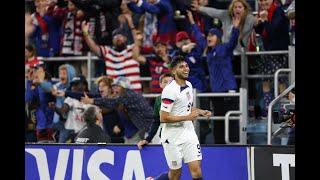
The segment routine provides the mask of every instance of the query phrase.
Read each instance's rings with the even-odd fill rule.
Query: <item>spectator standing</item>
[[[72,66],[68,64],[64,64],[59,67],[59,82],[53,85],[52,83],[47,82],[43,82],[39,85],[46,91],[49,92],[56,92],[56,90],[65,91],[69,88],[70,88],[70,83],[75,76],[76,76],[76,72],[73,66]],[[58,133],[59,131],[59,138],[58,142],[64,142],[67,140],[63,138],[69,135],[69,131],[64,128],[64,124],[66,117],[63,117],[56,113],[54,113],[53,123],[53,127]],[[65,99],[64,97],[56,97],[55,106],[59,108],[61,108]]]
[[[84,112],[88,107],[88,105],[82,103],[78,100],[73,98],[68,97],[66,97],[61,108],[53,106],[54,110],[61,116],[67,117],[66,118],[66,120],[64,124],[64,127],[68,133],[64,134],[62,135],[64,135],[63,139],[67,141],[67,140],[71,138],[72,143],[73,141],[73,135],[78,133],[85,125],[85,123],[83,117],[82,117]],[[84,76],[76,76],[78,77],[74,77],[70,83],[70,86],[71,92],[77,92],[81,93],[88,92],[88,83],[85,78]]]
[[[180,0],[176,0],[175,3],[176,4],[175,19],[177,26],[178,31],[186,31],[190,36],[192,31],[191,26],[188,20],[186,11],[189,10],[190,10],[190,1]],[[209,30],[213,27],[213,18],[202,14],[198,12],[193,12],[194,20],[195,18],[195,23],[199,26],[201,31],[203,34],[207,34]],[[200,6],[207,6],[208,4],[208,0],[199,0],[198,2]],[[192,39],[194,38],[192,37],[191,37]]]
[[[54,18],[52,14],[51,15],[52,4],[49,4],[49,1],[45,0],[35,0],[36,12],[31,15],[32,21],[34,28],[31,29],[27,28],[30,30],[27,34],[31,31],[30,38],[35,45],[37,54],[40,56],[47,57],[56,55],[59,53],[60,45],[60,30],[61,24],[58,19]]]
[[[260,34],[263,44],[263,50],[269,51],[280,50],[287,50],[289,43],[289,21],[286,16],[282,8],[276,4],[273,0],[259,0],[258,23],[257,27],[255,29],[256,33]],[[257,70],[259,74],[264,74],[268,75],[273,74],[279,69],[288,67],[288,62],[287,64],[288,56],[286,55],[263,55],[257,62]],[[263,79],[262,88],[259,88],[260,97],[261,97],[259,104],[262,110],[262,116],[265,117],[267,116],[267,107],[274,97],[273,97],[271,84],[270,79]],[[279,83],[280,93],[286,88],[286,80],[280,77]]]
[[[126,44],[127,38],[122,29],[118,29],[114,30],[113,35],[113,47],[97,45],[94,41],[88,34],[89,27],[87,23],[83,21],[82,27],[85,40],[89,47],[95,54],[104,59],[106,66],[106,75],[112,78],[116,78],[122,76],[126,76],[130,81],[132,89],[137,92],[142,92],[142,88],[141,84],[140,75],[139,62],[144,63],[145,59],[138,55],[140,50],[136,40],[135,29],[130,15],[125,15],[127,21],[132,31],[135,42],[134,44],[128,45]]]
[[[43,64],[44,63],[39,61],[37,56],[36,55],[36,51],[35,47],[29,44],[25,46],[25,67],[26,73],[32,73],[32,72],[35,67],[41,63]]]
[[[238,27],[240,19],[236,17],[233,18],[233,25],[232,34],[229,42],[225,43],[221,43],[222,33],[219,29],[215,28],[210,29],[206,40],[200,31],[198,26],[196,25],[192,15],[190,11],[188,11],[188,15],[191,25],[192,23],[192,28],[196,38],[197,43],[200,49],[204,51],[207,57],[209,71],[211,90],[213,92],[226,92],[230,90],[236,90],[237,88],[234,75],[232,71],[232,66],[231,62],[233,54],[233,51],[237,44],[237,40],[239,35],[239,29]]]
[[[164,73],[169,73],[170,71],[169,67],[171,58],[170,57],[168,51],[167,43],[163,41],[162,42],[160,38],[156,38],[154,44],[154,56],[151,56],[146,59],[148,63],[151,76],[151,89],[150,87],[151,93],[161,93],[162,89],[159,85],[159,80],[160,76]]]
[[[198,92],[202,92],[206,91],[207,87],[206,88],[205,69],[204,64],[202,59],[203,49],[200,47],[195,43],[191,42],[191,40],[187,32],[185,31],[181,31],[177,33],[176,38],[176,47],[177,47],[173,53],[173,57],[179,55],[183,57],[188,64],[190,71],[189,75],[188,80]]]
[[[208,7],[204,7],[199,5],[199,3],[195,0],[193,0],[191,5],[193,10],[209,16],[213,18],[217,18],[221,20],[222,24],[222,30],[223,34],[220,40],[224,43],[229,42],[231,38],[232,34],[233,24],[233,18],[235,17],[240,19],[239,28],[240,31],[239,36],[237,41],[238,43],[235,49],[238,52],[242,52],[240,47],[244,47],[246,50],[248,46],[248,40],[252,31],[254,27],[254,26],[257,22],[256,18],[251,14],[250,13],[250,7],[246,0],[232,0],[231,4],[229,6],[228,10],[224,10]]]
[[[128,79],[123,77],[118,77],[113,84],[113,91],[119,94],[119,96],[114,98],[106,98],[108,97],[100,98],[95,98],[93,99],[86,96],[82,98],[82,102],[89,104],[93,104],[99,106],[109,108],[118,107],[116,106],[122,105],[123,109],[122,113],[125,112],[126,121],[123,123],[125,130],[130,128],[125,125],[130,125],[129,122],[135,126],[130,129],[134,132],[134,127],[138,129],[138,130],[134,135],[129,138],[125,137],[125,143],[130,143],[135,144],[142,140],[143,136],[145,132],[149,131],[150,127],[154,120],[153,111],[152,107],[148,104],[147,100],[143,98],[142,94],[137,93],[130,89],[128,89]]]
[[[53,140],[52,136],[53,132],[52,128],[54,112],[48,106],[49,102],[55,101],[52,95],[41,88],[40,83],[44,81],[51,81],[51,78],[49,74],[45,72],[43,66],[39,65],[35,67],[33,78],[30,78],[27,80],[27,84],[25,98],[25,102],[29,104],[30,106],[34,106],[35,108],[36,131],[36,135],[38,142],[44,142],[51,141]]]
[[[116,109],[117,108],[107,108],[101,107],[102,111],[103,119],[104,129],[108,134],[110,136],[112,144],[113,143],[123,143],[124,129],[123,125],[122,124],[119,119],[118,113]],[[96,81],[96,85],[97,83],[99,91],[101,98],[105,97],[109,98],[113,97],[112,89],[112,85],[113,81],[112,79],[105,76],[100,76]]]
[[[232,34],[229,42],[225,43],[221,43],[222,33],[220,29],[215,28],[211,28],[206,39],[201,33],[199,27],[195,23],[191,12],[188,11],[189,20],[192,25],[193,32],[195,36],[198,45],[204,52],[206,54],[209,73],[211,92],[224,92],[233,91],[237,89],[237,85],[235,79],[232,68],[232,63],[233,51],[236,46],[238,42],[239,30],[238,25],[239,27],[240,17],[233,17],[233,25]],[[213,131],[215,139],[215,143],[224,143],[224,139],[222,138],[224,134],[224,128],[222,122],[215,122]],[[235,131],[232,130],[237,128],[237,124],[232,124],[231,122],[232,137],[237,136]],[[214,103],[218,106],[223,106],[225,102],[219,102]]]
[[[74,0],[68,0],[68,7],[66,8],[61,9],[60,11],[56,11],[56,14],[62,17],[63,28],[62,31],[63,32],[62,36],[62,40],[61,55],[66,56],[78,56],[83,55],[83,38],[82,34],[81,23],[84,19],[84,12],[76,7]]]
[[[276,5],[273,1],[274,0],[259,0],[258,23],[257,27],[255,29],[258,34],[262,35],[263,44],[265,50],[286,50],[288,49],[289,41],[289,32],[288,34],[289,21],[286,16],[282,8]]]
[[[157,35],[163,41],[168,43],[172,46],[174,46],[174,39],[176,32],[176,26],[173,17],[173,9],[170,0],[129,0],[131,1],[128,5],[129,9],[134,12],[141,14],[145,14],[145,23],[144,32],[142,32],[146,35],[144,38],[144,43],[149,43],[148,45],[152,47],[151,42],[152,36]],[[154,31],[156,28],[156,32]],[[153,16],[156,15],[156,19],[155,16]]]

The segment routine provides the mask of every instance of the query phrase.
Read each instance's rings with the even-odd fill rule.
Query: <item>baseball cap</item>
[[[176,35],[176,40],[175,38],[176,42],[178,42],[184,39],[190,39],[188,34],[186,33],[188,32],[182,31],[178,32]]]
[[[118,28],[112,31],[112,37],[116,37],[114,36],[121,34],[119,35],[127,36],[123,28]]]
[[[30,64],[30,68],[36,68],[36,69],[41,67],[45,68],[46,67],[44,62],[42,61],[36,61],[32,64]]]
[[[118,77],[115,79],[114,80],[112,84],[111,84],[112,86],[116,85],[127,89],[130,89],[130,84],[131,84],[129,79],[125,77],[121,76],[119,77]]]
[[[83,75],[80,75],[75,77],[71,80],[70,85],[70,86],[80,83],[88,84],[88,83],[86,79]]]
[[[153,36],[152,40],[153,38],[153,42],[154,46],[155,46],[160,43],[160,44],[167,45],[167,42],[163,40],[163,39],[158,36]]]
[[[216,28],[211,28],[208,33],[209,34],[216,35],[220,40],[222,37],[222,31],[220,29]]]

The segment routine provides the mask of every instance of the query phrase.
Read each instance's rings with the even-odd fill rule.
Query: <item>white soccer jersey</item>
[[[74,130],[76,134],[77,133],[84,127],[86,123],[85,124],[83,117],[83,113],[91,106],[81,102],[76,99],[75,99],[68,97],[63,101],[69,106],[70,109],[68,113],[67,118],[65,125],[66,130],[67,129]]]
[[[186,86],[182,87],[177,84],[175,80],[173,80],[165,87],[162,93],[161,110],[167,112],[171,115],[178,116],[185,116],[190,114],[193,102],[193,91],[192,84],[186,80]],[[169,141],[175,144],[183,143],[187,141],[192,140],[196,137],[195,141],[198,141],[194,128],[192,121],[181,121],[183,122],[171,123],[163,123],[163,126],[161,134],[161,142]]]

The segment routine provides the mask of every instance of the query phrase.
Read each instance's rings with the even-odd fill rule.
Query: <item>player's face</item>
[[[189,71],[190,71],[188,64],[185,62],[180,62],[176,67],[174,70],[174,74],[180,79],[187,80],[189,75]]]
[[[106,82],[101,81],[99,84],[99,92],[102,97],[106,97],[110,92],[111,91],[109,87],[104,83]]]
[[[207,43],[208,47],[213,47],[217,44],[218,40],[218,37],[216,35],[212,35],[210,32],[207,37]]]
[[[68,82],[67,78],[68,80],[67,75],[67,70],[63,69],[62,68],[59,72],[59,78],[61,83],[63,84],[67,84],[67,80]]]
[[[171,77],[166,77],[162,78],[162,81],[160,83],[160,87],[163,89],[167,84],[173,80],[173,78]]]

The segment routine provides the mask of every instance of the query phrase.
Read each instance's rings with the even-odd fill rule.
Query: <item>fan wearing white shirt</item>
[[[61,108],[55,107],[55,111],[59,114],[66,117],[66,121],[64,125],[67,130],[72,130],[76,135],[86,124],[83,117],[84,112],[90,107],[90,105],[82,103],[82,102],[78,100],[73,98],[67,97],[64,101],[64,102]],[[70,83],[72,93],[73,92],[88,92],[88,83],[85,78],[85,77],[81,75],[81,76],[74,77]],[[66,138],[67,139],[71,137],[70,133]],[[101,126],[103,125],[100,122]]]

